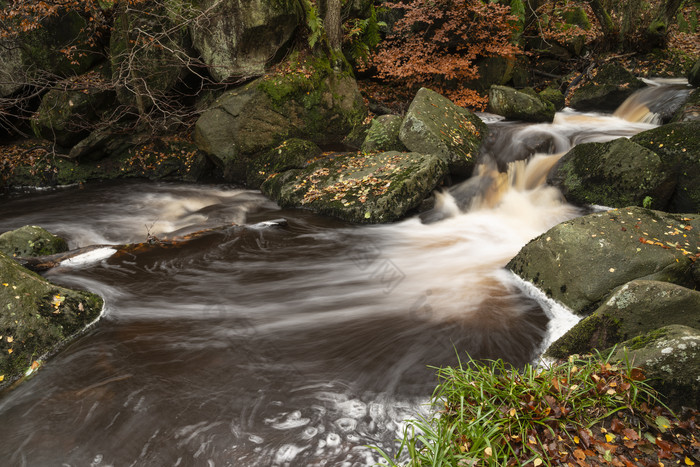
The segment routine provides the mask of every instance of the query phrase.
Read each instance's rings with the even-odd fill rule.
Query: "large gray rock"
[[[65,148],[71,147],[90,134],[89,128],[97,121],[105,110],[105,105],[114,102],[114,92],[108,89],[79,87],[69,82],[62,88],[52,89],[43,96],[38,109],[32,120],[32,126],[36,136],[52,141]],[[90,78],[89,74],[83,78]]]
[[[682,122],[669,124],[640,133],[631,138],[633,142],[653,151],[660,158],[665,172],[671,174],[674,179],[675,189],[666,209],[675,212],[700,212],[700,122]]]
[[[528,92],[524,90],[520,91],[510,87],[494,85],[490,87],[489,96],[488,110],[493,113],[503,116],[511,120],[520,120],[530,122],[552,122],[556,111],[554,104],[538,96],[534,91]]]
[[[697,88],[700,87],[700,57],[695,63],[691,70],[689,71],[688,76],[688,80],[689,84]]]
[[[477,157],[481,143],[488,130],[485,124],[475,115],[466,109],[458,106],[439,94],[426,88],[421,88],[416,95],[409,107],[399,133],[400,140],[410,151],[425,154],[432,154],[441,157],[448,165],[450,172],[461,175],[470,175]]]
[[[595,204],[613,207],[621,207],[633,205],[665,209],[675,188],[675,179],[666,165],[656,153],[624,137],[609,142],[601,143],[592,142],[576,145],[558,161],[547,176],[547,182],[559,188],[569,202],[580,204]]]
[[[0,381],[0,388],[23,376],[39,360],[82,330],[99,316],[103,305],[102,299],[95,294],[72,290],[52,284],[40,276],[25,269],[4,254],[0,252],[0,311]]]
[[[117,95],[120,103],[134,107],[142,113],[149,109],[156,101],[163,98],[164,94],[173,89],[186,72],[190,61],[187,46],[189,40],[188,31],[181,26],[186,18],[174,13],[178,10],[187,15],[186,11],[191,8],[189,0],[176,0],[166,3],[153,0],[148,0],[135,5],[120,3],[117,9],[110,39],[110,56],[113,79],[117,85]]]
[[[67,251],[68,247],[66,241],[62,238],[57,236],[38,226],[30,226],[26,226],[0,234],[0,251],[11,257],[29,257],[50,255]]]
[[[249,165],[259,155],[275,147],[283,141],[292,138],[301,138],[320,145],[339,143],[355,127],[361,125],[366,115],[366,109],[354,78],[346,73],[332,71],[327,59],[311,58],[304,62],[292,64],[297,71],[270,75],[222,95],[198,120],[195,127],[195,140],[200,149],[207,153],[218,167],[221,175],[228,181],[245,182]]]
[[[679,410],[683,406],[687,407],[700,408],[700,345],[700,331],[696,328],[680,325],[671,325],[653,331],[625,342],[621,344],[612,356],[612,360],[625,361],[625,358],[635,365],[642,368],[649,384],[661,394],[665,396],[664,401],[672,410]]]
[[[403,120],[402,116],[394,115],[383,115],[373,119],[370,128],[360,150],[366,153],[373,152],[398,151],[406,151],[405,147],[399,138],[399,133]]]
[[[592,313],[604,298],[615,288],[636,279],[658,280],[673,283],[691,288],[698,286],[693,276],[692,265],[700,252],[697,238],[700,227],[700,215],[676,215],[635,207],[630,207],[592,214],[561,223],[528,243],[508,264],[509,269],[541,289],[549,296],[567,306],[575,313],[583,316]]]
[[[570,97],[570,106],[575,109],[585,111],[593,110],[598,111],[604,110],[613,111],[618,107],[635,91],[646,86],[645,84],[620,65],[613,63],[608,63],[593,71],[592,76],[582,85],[574,90]]]
[[[316,158],[321,155],[322,151],[317,145],[309,141],[298,139],[291,139],[285,141],[278,146],[270,150],[252,162],[248,169],[246,185],[251,188],[259,188],[264,181],[273,175],[293,169],[300,169],[305,167]]]
[[[221,82],[227,79],[261,75],[274,57],[281,55],[299,23],[302,12],[295,6],[296,2],[255,0],[244,2],[237,0],[202,0],[198,5],[199,10],[207,12],[206,16],[193,23],[190,29],[194,48],[198,51],[212,76]]]
[[[700,89],[696,89],[691,92],[687,100],[675,113],[671,121],[674,122],[700,122]]]
[[[666,282],[639,280],[635,280],[615,289],[613,292],[595,312],[578,323],[563,336],[551,345],[546,355],[556,358],[565,358],[574,353],[582,354],[589,353],[594,349],[603,350],[633,338],[672,324],[684,325],[700,328],[700,292]]]
[[[263,184],[260,190],[284,207],[303,207],[319,213],[334,216],[354,223],[377,223],[394,221],[405,215],[409,210],[417,207],[432,191],[447,173],[447,165],[442,158],[435,155],[425,155],[414,153],[387,152],[369,155],[353,154],[320,160],[303,169],[287,171],[269,178]]]

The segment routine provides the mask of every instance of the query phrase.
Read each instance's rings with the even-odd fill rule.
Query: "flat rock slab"
[[[636,279],[661,280],[692,288],[698,285],[693,278],[693,265],[700,252],[700,215],[670,214],[638,207],[629,207],[592,214],[561,223],[527,244],[507,265],[509,269],[542,290],[549,296],[570,308],[574,313],[584,316],[594,311],[602,300],[614,289]]]
[[[271,176],[262,184],[261,191],[284,207],[303,207],[319,213],[334,216],[354,223],[377,223],[394,221],[404,216],[409,210],[418,206],[432,191],[447,173],[447,165],[444,160],[436,155],[428,155],[392,151],[370,155],[352,154],[322,159],[302,169],[291,170]]]

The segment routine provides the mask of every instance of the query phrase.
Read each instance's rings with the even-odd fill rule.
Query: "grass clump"
[[[681,421],[659,401],[655,392],[646,384],[641,370],[627,363],[611,363],[608,358],[599,355],[584,357],[574,356],[545,368],[527,366],[521,371],[501,361],[469,361],[456,367],[437,368],[440,381],[431,400],[434,411],[432,419],[409,420],[396,459],[379,450],[389,465],[428,466],[543,465],[650,465],[673,464],[694,465],[700,452],[699,433],[696,423],[700,422],[697,411],[691,410]]]

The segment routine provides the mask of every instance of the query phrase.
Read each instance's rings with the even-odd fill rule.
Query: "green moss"
[[[643,348],[647,346],[652,342],[660,338],[664,337],[668,334],[668,330],[664,328],[661,328],[639,336],[633,338],[627,342],[627,347],[631,350],[638,350]]]

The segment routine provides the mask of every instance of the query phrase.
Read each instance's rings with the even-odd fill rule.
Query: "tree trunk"
[[[326,0],[326,9],[324,19],[324,23],[329,45],[334,50],[340,50],[342,44],[341,9],[342,11],[341,0]]]

